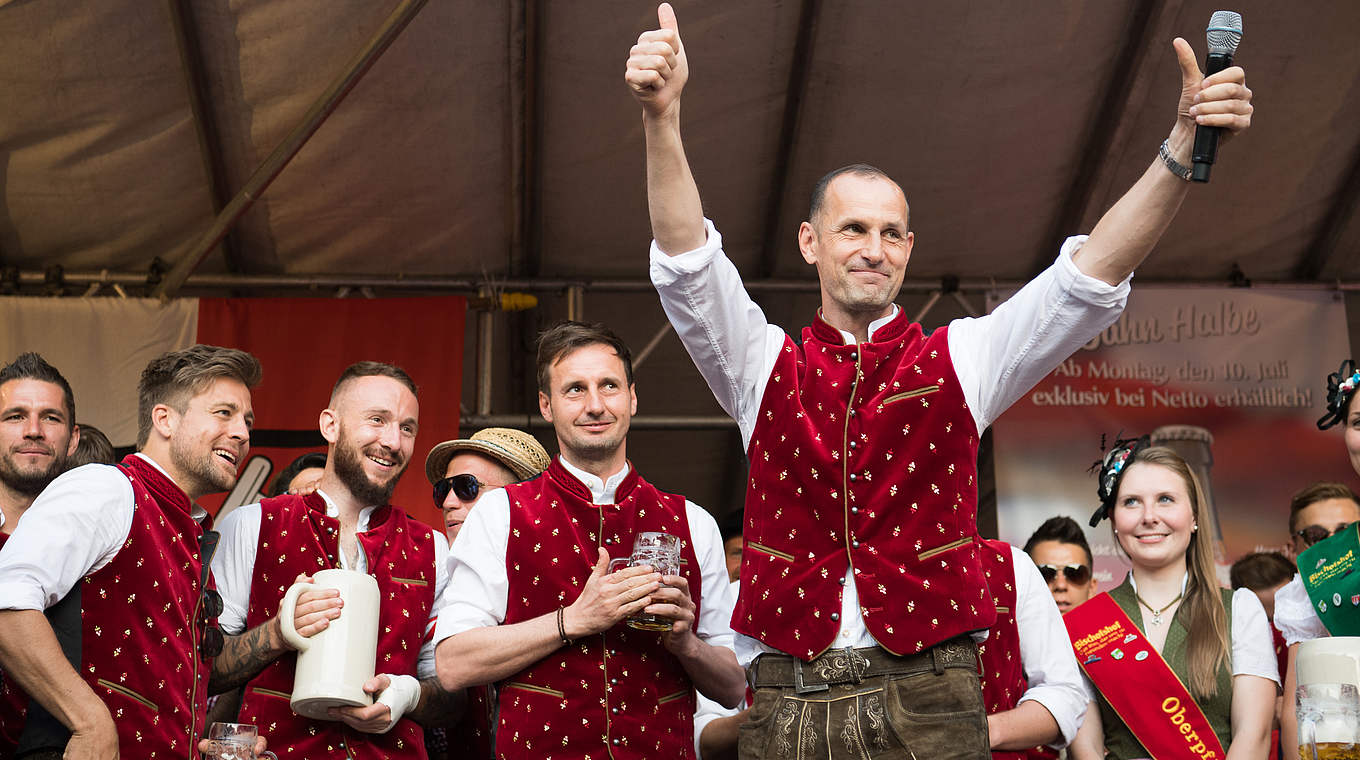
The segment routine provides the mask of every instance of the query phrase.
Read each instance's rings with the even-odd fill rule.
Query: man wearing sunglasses
[[[1290,537],[1289,552],[1297,561],[1297,555],[1318,542],[1335,534],[1360,519],[1360,496],[1344,484],[1332,482],[1317,482],[1299,491],[1291,498],[1289,523]],[[1300,576],[1296,573],[1290,582],[1276,592],[1273,623],[1283,636],[1288,647],[1287,667],[1283,687],[1284,705],[1294,705],[1296,683],[1295,662],[1298,643],[1330,635],[1316,611]],[[1297,722],[1295,711],[1287,709],[1281,712],[1281,736],[1296,736]],[[1286,741],[1283,745],[1283,758],[1298,758],[1297,748]]]
[[[222,629],[231,635],[213,670],[214,692],[245,686],[240,722],[272,727],[270,739],[280,757],[345,758],[425,757],[422,728],[412,721],[433,722],[458,707],[459,695],[445,694],[433,677],[433,644],[427,640],[447,578],[447,542],[443,535],[388,502],[413,453],[419,413],[415,382],[398,366],[362,361],[347,368],[336,382],[327,408],[320,413],[320,432],[329,445],[323,474],[314,494],[279,496],[233,510],[221,523],[222,540],[212,567],[224,600]],[[380,598],[377,656],[379,674],[363,686],[375,699],[368,707],[332,708],[332,720],[320,721],[298,716],[279,695],[292,691],[296,656],[283,638],[276,612],[288,587],[296,580],[330,567],[369,573],[377,582]],[[315,635],[344,613],[337,590],[303,592],[297,600],[294,625],[302,637]]]
[[[0,665],[43,707],[72,731],[65,756],[85,758],[189,758],[204,732],[209,672],[221,641],[214,616],[218,601],[204,566],[208,517],[194,502],[202,496],[231,489],[248,451],[252,412],[250,391],[262,377],[258,360],[243,351],[209,346],[195,346],[155,358],[143,372],[139,386],[139,450],[116,467],[92,464],[64,473],[39,495],[0,555]],[[42,610],[75,589],[80,595],[80,623],[71,637],[60,641]],[[80,668],[72,668],[62,647],[77,655]]]
[[[500,681],[496,757],[612,758],[619,760],[692,756],[696,689],[727,707],[739,703],[744,689],[743,674],[730,647],[731,595],[718,527],[708,512],[677,495],[664,493],[641,478],[627,458],[626,439],[637,404],[629,348],[605,326],[566,321],[544,332],[538,343],[539,412],[553,425],[560,452],[542,476],[489,493],[468,516],[453,550],[449,602],[439,619],[436,634],[439,679],[449,688]],[[637,534],[661,531],[680,538],[680,571],[662,576],[645,564],[607,573],[611,557],[628,559]],[[643,611],[669,622],[668,631],[638,630],[624,624],[625,619]]]
[[[443,513],[447,537],[451,545],[472,508],[487,491],[532,478],[546,470],[550,462],[548,453],[532,434],[518,430],[494,427],[480,430],[467,439],[444,441],[431,450],[426,461],[426,474],[433,487],[434,503]]]
[[[441,442],[430,451],[426,461],[426,474],[433,487],[434,504],[442,511],[447,536],[451,546],[469,513],[479,500],[490,491],[535,477],[548,468],[551,458],[534,436],[524,431],[494,427],[480,430],[469,438]],[[426,730],[426,742],[431,758],[458,757],[470,760],[489,760],[495,756],[492,741],[494,734],[496,697],[494,684],[468,687],[467,706],[461,716],[453,715],[447,725]]]
[[[1061,613],[1065,614],[1088,599],[1097,592],[1098,583],[1093,574],[1093,557],[1084,533],[1079,525],[1069,517],[1061,516],[1047,519],[1027,540],[1024,550],[1038,568]]]

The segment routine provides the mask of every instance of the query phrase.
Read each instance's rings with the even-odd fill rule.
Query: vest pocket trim
[[[930,394],[941,390],[941,385],[930,385],[896,394],[885,399],[882,404],[886,405],[898,401],[913,398]]]
[[[156,704],[130,689],[102,678],[100,678],[95,680],[98,685],[120,694],[146,707],[155,712],[160,711]]]
[[[1011,612],[1011,610],[1009,607],[1001,606],[996,606],[997,613],[1002,614],[1007,614]]]
[[[961,547],[973,543],[973,537],[966,537],[941,546],[937,547],[918,553],[918,560],[925,560],[929,558]]]
[[[685,698],[691,693],[690,690],[684,690],[659,698],[657,704],[659,705],[664,704]]]
[[[795,556],[763,545],[758,543],[747,541],[746,546],[756,551],[791,562],[795,562]]]
[[[419,586],[427,586],[429,585],[428,581],[421,579],[414,579],[391,576],[391,580],[396,582]]]
[[[566,699],[565,692],[541,686],[519,682],[508,682],[505,688],[514,688],[553,696],[559,699]]]
[[[283,699],[291,700],[291,694],[271,689],[259,687],[250,687],[251,692],[265,696]]]

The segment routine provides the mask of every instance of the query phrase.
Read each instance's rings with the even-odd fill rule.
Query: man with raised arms
[[[1004,410],[1070,354],[1117,318],[1126,300],[1129,277],[1167,228],[1189,189],[1190,150],[1196,124],[1223,127],[1226,138],[1250,125],[1251,106],[1242,68],[1232,67],[1205,80],[1186,41],[1173,42],[1183,79],[1173,130],[1138,182],[1104,215],[1090,235],[1067,239],[1052,266],[989,316],[956,321],[927,335],[894,304],[914,242],[904,192],[883,171],[860,163],[831,172],[813,188],[810,214],[798,231],[799,250],[821,279],[821,307],[799,343],[766,320],[722,250],[722,237],[705,216],[680,138],[680,101],[690,71],[675,12],[662,3],[658,29],[642,34],[627,61],[626,81],[642,108],[652,229],[651,272],[665,311],[722,407],[737,420],[751,465],[746,503],[741,593],[732,620],[740,660],[749,664],[757,695],[742,740],[744,751],[774,753],[793,742],[818,747],[815,756],[867,747],[930,758],[981,757],[989,750],[987,724],[978,684],[975,642],[997,617],[985,580],[976,521],[976,452],[980,435]]]

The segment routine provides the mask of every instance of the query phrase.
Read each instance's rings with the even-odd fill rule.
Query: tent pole
[[[155,295],[163,300],[175,297],[188,278],[207,255],[250,208],[344,98],[427,2],[427,0],[401,0],[374,35],[314,103],[302,119],[255,171],[243,187],[222,210],[204,233],[174,262],[170,271],[156,289]]]

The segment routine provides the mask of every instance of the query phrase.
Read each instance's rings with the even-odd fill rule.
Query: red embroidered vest
[[[697,703],[693,686],[679,662],[662,646],[660,633],[632,629],[621,623],[602,634],[579,639],[570,647],[564,647],[501,683],[497,756],[506,760],[529,758],[693,759],[693,718]],[[590,491],[554,459],[546,473],[532,480],[506,487],[510,505],[510,530],[506,558],[509,583],[505,624],[537,618],[577,599],[604,545],[613,558],[629,556],[635,533],[660,530],[677,536],[682,540],[682,566],[698,616],[701,599],[701,573],[692,544],[684,497],[661,492],[638,476],[632,467],[617,489],[615,505],[592,505]]]
[[[976,460],[978,433],[950,360],[946,328],[926,336],[901,313],[860,345],[841,345],[841,333],[818,318],[804,332],[801,347],[788,337],[769,378],[748,449],[750,476],[746,498],[741,592],[732,621],[734,630],[808,661],[829,648],[840,629],[842,583],[848,566],[852,567],[865,626],[882,647],[896,654],[914,653],[958,635],[991,626],[996,613],[982,570],[976,527]]]
[[[199,656],[198,644],[205,626],[216,622],[201,620],[201,567],[198,540],[206,528],[192,517],[189,497],[154,466],[133,453],[124,459],[119,470],[130,480],[134,496],[134,516],[126,542],[107,565],[82,579],[81,675],[108,706],[118,731],[121,756],[141,758],[198,758],[196,744],[203,735],[211,660]]]
[[[0,669],[0,760],[7,760],[12,757],[23,729],[28,703],[28,696],[19,686],[8,678],[2,669]],[[10,535],[0,532],[0,548],[2,548]]]
[[[394,507],[383,506],[370,513],[368,530],[356,535],[380,590],[379,630],[377,672],[416,675],[418,657],[433,603],[436,581],[433,529]],[[316,721],[296,715],[289,706],[297,654],[288,653],[273,662],[247,684],[240,714],[242,722],[254,724],[269,738],[270,748],[281,757],[321,758],[358,758],[380,760],[391,758],[426,758],[422,729],[410,719],[402,719],[386,735],[357,732],[338,721]],[[278,605],[298,574],[338,567],[340,521],[326,515],[326,502],[319,494],[270,498],[261,501],[261,524],[247,616],[248,629],[262,624],[277,614]]]

